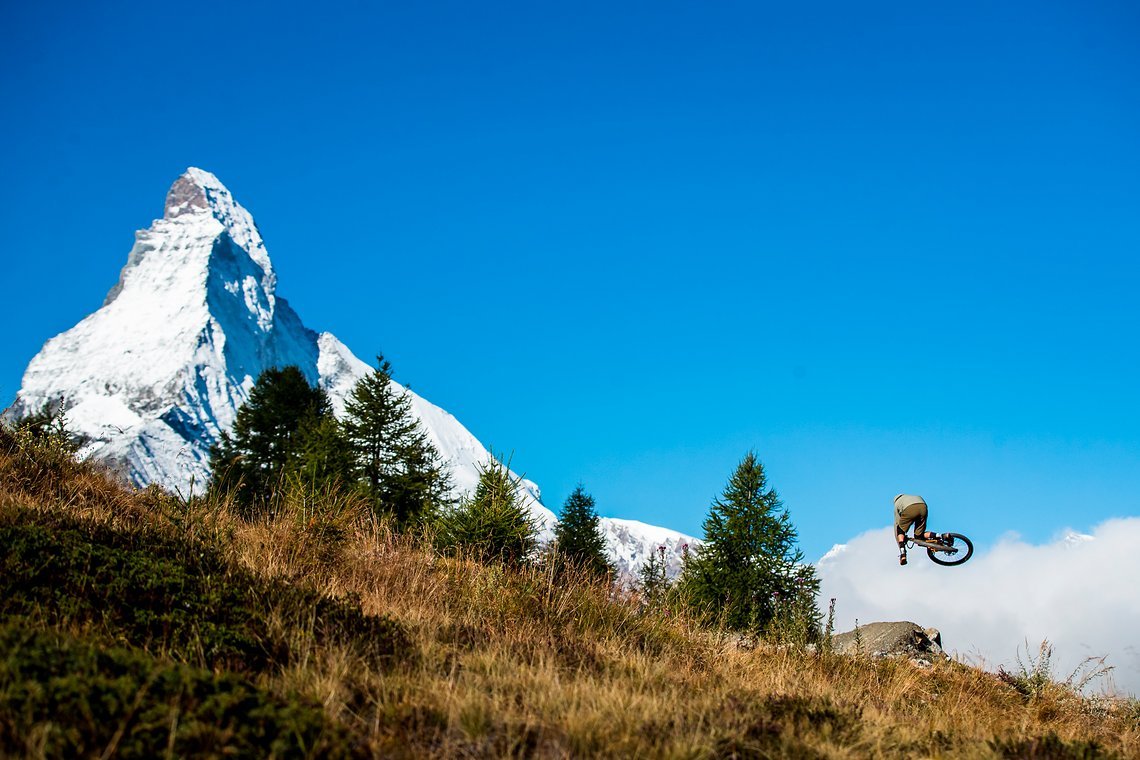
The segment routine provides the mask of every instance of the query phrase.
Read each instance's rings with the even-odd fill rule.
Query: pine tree
[[[605,539],[601,531],[593,497],[586,492],[580,483],[564,503],[559,521],[554,530],[558,562],[564,566],[580,567],[600,576],[614,571],[606,557]]]
[[[441,510],[453,504],[454,500],[450,476],[437,449],[428,440],[426,432],[422,430],[405,442],[398,452],[403,467],[391,477],[387,484],[385,497],[399,525],[419,524],[433,520]]]
[[[355,459],[340,424],[332,414],[319,415],[311,414],[302,419],[296,434],[296,456],[291,460],[286,473],[316,490],[349,487],[354,481]]]
[[[287,468],[295,465],[298,457],[298,432],[304,420],[331,417],[331,407],[325,394],[321,389],[311,386],[296,365],[265,370],[254,384],[247,401],[238,411],[232,434],[224,434],[211,451],[212,490],[232,493],[240,510],[248,514],[265,508],[273,490],[280,482]]]
[[[497,561],[517,566],[531,558],[537,550],[537,534],[536,525],[519,493],[520,480],[511,474],[508,465],[493,459],[481,468],[480,476],[474,493],[454,508],[444,513],[439,520],[439,540],[445,549],[465,549],[471,551],[476,559],[485,562]]]
[[[377,356],[377,369],[357,382],[346,402],[343,431],[355,455],[357,473],[363,488],[378,514],[392,515],[400,527],[425,521],[438,507],[450,504],[450,481],[439,454],[428,438],[427,433],[413,413],[410,394],[393,381],[391,364],[381,356]]]
[[[645,604],[650,607],[658,607],[664,602],[671,586],[667,573],[667,566],[664,558],[666,547],[662,545],[652,552],[647,560],[640,569],[638,575],[639,584]]]
[[[687,562],[680,580],[684,594],[700,613],[733,629],[764,631],[792,599],[791,609],[802,610],[809,598],[813,609],[818,584],[813,567],[803,564],[803,553],[796,548],[797,533],[775,491],[768,487],[763,467],[751,451],[742,460],[720,497],[714,500],[704,524],[704,541]]]

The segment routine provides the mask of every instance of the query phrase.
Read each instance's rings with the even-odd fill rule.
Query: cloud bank
[[[825,613],[830,598],[836,598],[836,631],[852,630],[856,622],[908,620],[941,630],[946,650],[966,661],[995,671],[999,665],[1014,666],[1018,655],[1026,663],[1026,645],[1033,656],[1044,638],[1054,644],[1054,676],[1064,680],[1087,656],[1108,656],[1106,664],[1115,667],[1109,677],[1091,684],[1090,689],[1140,694],[1140,517],[1113,519],[1098,525],[1091,536],[1065,532],[1046,545],[1030,545],[1012,533],[989,547],[976,544],[974,557],[961,567],[941,567],[929,561],[924,550],[910,549],[908,566],[899,567],[891,528],[869,531],[830,551],[817,565],[821,581],[820,601]]]

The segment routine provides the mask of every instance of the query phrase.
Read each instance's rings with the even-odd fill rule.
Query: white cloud
[[[946,650],[995,671],[999,665],[1012,666],[1019,653],[1025,662],[1026,641],[1033,656],[1044,638],[1054,645],[1054,677],[1066,678],[1086,657],[1108,655],[1107,665],[1116,666],[1110,677],[1117,690],[1140,695],[1140,518],[1111,519],[1097,526],[1091,538],[1067,531],[1046,545],[1030,545],[1011,533],[990,547],[976,545],[974,557],[959,567],[941,567],[929,561],[924,550],[910,549],[908,566],[899,566],[890,527],[868,532],[829,552],[817,563],[821,582],[820,601],[825,613],[829,598],[836,598],[836,631],[850,630],[858,622],[909,620],[941,631]],[[1098,691],[1103,679],[1090,688]]]

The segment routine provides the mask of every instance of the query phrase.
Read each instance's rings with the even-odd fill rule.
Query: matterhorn
[[[260,374],[270,367],[297,366],[310,382],[325,390],[338,414],[355,381],[372,370],[332,334],[310,331],[277,290],[277,277],[254,219],[212,173],[191,167],[168,190],[163,217],[139,232],[117,282],[108,293],[103,306],[74,327],[48,341],[29,364],[15,402],[3,414],[12,420],[46,408],[63,409],[70,428],[87,441],[81,455],[105,464],[137,487],[154,483],[184,495],[203,490],[210,476],[209,449],[232,424]],[[413,411],[446,461],[459,494],[471,491],[480,469],[492,455],[454,416],[409,390]],[[676,570],[681,547],[693,539],[676,532],[628,520],[605,519],[602,526],[620,570],[634,573],[651,552],[666,546],[667,560]],[[524,479],[520,489],[544,537],[549,537],[556,516],[542,504],[538,486]]]

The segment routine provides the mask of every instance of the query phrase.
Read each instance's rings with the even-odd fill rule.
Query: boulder
[[[950,659],[943,651],[940,631],[932,628],[925,629],[911,621],[894,622],[875,622],[859,626],[855,630],[834,635],[832,639],[832,649],[838,653],[876,657],[906,657],[917,664],[928,665],[938,660]]]

